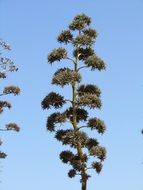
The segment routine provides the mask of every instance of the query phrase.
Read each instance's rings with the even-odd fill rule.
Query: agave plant
[[[97,33],[95,29],[90,28],[91,18],[84,14],[78,14],[69,25],[68,29],[61,32],[56,40],[60,43],[66,45],[71,44],[69,45],[73,47],[72,52],[72,57],[69,56],[67,50],[62,47],[57,48],[48,54],[48,63],[52,65],[53,63],[58,62],[62,60],[67,60],[71,62],[73,66],[72,68],[63,67],[57,70],[54,74],[52,80],[52,84],[55,85],[61,86],[62,88],[67,85],[71,86],[71,95],[72,99],[70,100],[56,92],[50,92],[43,100],[41,104],[43,109],[63,109],[65,104],[66,104],[70,107],[66,107],[64,111],[58,111],[53,113],[47,118],[47,122],[46,126],[48,131],[54,133],[54,137],[64,145],[67,145],[68,149],[61,152],[59,156],[62,162],[66,164],[69,164],[71,168],[68,173],[68,177],[72,178],[76,176],[80,176],[81,188],[83,190],[87,190],[87,181],[90,177],[90,170],[92,169],[99,173],[100,173],[102,168],[102,164],[106,157],[106,149],[102,146],[101,146],[96,138],[89,137],[85,129],[89,129],[96,132],[100,134],[104,133],[106,129],[104,122],[100,119],[94,116],[89,114],[89,109],[100,109],[102,105],[101,102],[101,92],[99,88],[94,84],[82,84],[82,79],[80,71],[85,68],[93,71],[97,70],[98,71],[105,70],[105,65],[104,61],[97,56],[93,48],[97,35]],[[67,121],[69,123],[70,127],[62,129],[61,123],[66,125]]]
[[[4,79],[7,78],[7,73],[12,72],[14,72],[18,70],[18,69],[14,63],[11,59],[2,55],[2,51],[6,50],[8,51],[12,50],[11,49],[10,45],[6,43],[6,42],[1,39],[0,40],[0,79]],[[17,86],[9,85],[11,86],[5,86],[1,92],[0,95],[0,97],[6,96],[10,94],[17,95],[19,95],[20,91],[20,88]],[[19,127],[16,123],[12,122],[12,123],[5,124],[5,126],[4,127],[0,126],[0,132],[3,132],[12,130],[18,132],[19,132],[20,128]],[[5,109],[6,108],[10,109],[11,107],[11,103],[6,100],[0,100],[0,114],[2,114],[2,113]],[[4,159],[7,155],[6,153],[0,150],[0,159]],[[1,146],[3,141],[2,141],[0,137],[0,144]]]

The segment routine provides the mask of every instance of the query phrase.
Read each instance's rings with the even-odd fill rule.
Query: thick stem
[[[76,87],[76,83],[75,81],[72,85],[72,91],[73,97],[72,101],[73,111],[73,123],[72,121],[73,127],[75,132],[77,132],[78,128],[77,123],[76,106],[76,97],[77,91]],[[85,168],[83,168],[81,172],[81,181],[82,187],[81,187],[82,189],[80,190],[86,190],[87,182],[87,176]],[[83,156],[83,152],[82,149],[81,144],[79,141],[77,144],[77,151],[78,155],[82,161]],[[77,72],[78,72],[78,67],[77,69],[78,61],[78,56],[79,56],[77,52],[77,56],[76,59],[74,63],[74,71]],[[78,46],[77,49],[78,51]]]
[[[83,173],[82,176],[82,180],[81,178],[82,182],[81,180],[82,186],[81,190],[86,190],[87,184],[87,178],[86,173]]]

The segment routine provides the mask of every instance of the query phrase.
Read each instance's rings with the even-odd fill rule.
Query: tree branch
[[[80,67],[76,70],[78,71],[84,68],[87,68],[89,66],[83,66],[81,67]]]
[[[66,59],[71,61],[75,64],[77,63],[71,58],[67,57],[66,58]]]
[[[0,129],[0,131],[9,131],[6,129]]]

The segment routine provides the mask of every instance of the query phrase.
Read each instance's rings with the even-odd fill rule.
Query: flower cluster
[[[87,16],[84,14],[79,14],[81,15],[77,15],[73,20],[69,26],[70,29],[73,30],[82,30],[83,29],[91,23],[91,18]]]
[[[88,112],[84,109],[80,108],[76,108],[76,121],[78,122],[82,121],[86,121],[88,117]],[[65,113],[68,119],[70,119],[71,123],[73,120],[73,108],[71,107],[65,111]]]
[[[65,103],[64,97],[58,94],[59,93],[52,92],[48,94],[43,100],[41,104],[43,109],[48,109],[52,107],[50,106],[52,106],[57,109],[62,107]]]
[[[91,128],[92,129],[96,129],[98,132],[99,133],[103,134],[105,132],[106,128],[104,123],[105,122],[101,120],[95,117],[96,118],[92,118],[88,120],[87,127]]]
[[[67,150],[68,151],[62,151],[59,156],[63,163],[67,163],[71,161],[74,156],[74,155],[71,151]]]
[[[94,55],[89,56],[85,61],[85,63],[89,68],[90,66],[92,71],[93,70],[98,69],[100,71],[105,69],[106,68],[105,65],[104,61],[102,60],[94,54]]]
[[[4,109],[5,107],[10,109],[11,108],[11,104],[7,101],[0,101],[0,113],[4,112],[3,111],[3,107]]]
[[[77,155],[73,155],[75,156],[71,159],[70,164],[71,166],[72,164],[73,169],[77,171],[77,172],[81,172],[85,167],[86,169],[86,163],[88,159],[86,154],[83,154],[81,158],[77,153]]]
[[[60,129],[62,130],[58,130],[56,133],[55,138],[59,141],[61,141],[63,145],[70,145],[72,147],[77,147],[77,145],[80,141],[81,146],[83,147],[85,146],[85,142],[87,139],[88,138],[86,133],[81,131],[75,131],[71,129],[64,130]]]
[[[79,60],[83,60],[88,59],[86,58],[94,54],[94,50],[92,48],[88,47],[84,48],[80,47],[80,48],[74,50],[73,55],[75,57],[79,56],[78,57]]]
[[[74,38],[73,42],[74,46],[79,46],[77,45],[84,46],[91,46],[94,42],[93,38],[87,35],[83,34],[84,35],[80,35],[75,38]]]
[[[88,138],[85,145],[86,147],[86,149],[87,147],[89,151],[91,148],[98,146],[96,145],[99,145],[99,141],[98,143],[97,139],[93,138]]]
[[[13,72],[18,70],[18,69],[15,65],[13,61],[10,59],[5,57],[1,57],[0,60],[0,68],[4,73],[4,71],[8,71]]]
[[[11,94],[11,93],[15,95],[19,95],[20,92],[20,88],[16,86],[7,86],[9,87],[5,87],[3,91],[3,94]]]
[[[7,155],[5,153],[0,151],[0,159],[4,159]]]
[[[83,32],[85,35],[89,36],[94,39],[97,37],[97,33],[96,30],[89,28],[88,29],[84,29]]]
[[[48,62],[52,64],[52,63],[56,61],[61,61],[59,60],[64,59],[68,56],[67,55],[66,49],[62,48],[56,48],[58,49],[54,49],[48,56]]]
[[[80,85],[77,90],[78,94],[78,96],[83,96],[85,94],[93,94],[97,96],[98,97],[100,97],[101,92],[99,88],[95,85],[90,84],[88,85]]]
[[[10,45],[1,39],[0,40],[0,47],[2,47],[2,48],[7,50],[11,50],[11,49]]]
[[[16,123],[10,123],[6,125],[6,130],[13,130],[17,132],[21,131],[20,130],[20,129]]]
[[[84,106],[85,107],[86,106],[90,108],[90,109],[93,108],[101,108],[101,101],[96,95],[92,94],[85,94],[77,98],[77,106]]]
[[[71,84],[75,82],[80,82],[81,78],[80,74],[79,73],[72,70],[68,68],[62,68],[60,69],[56,72],[55,73],[52,80],[52,84],[54,84],[59,85],[63,87],[64,85]]]
[[[0,72],[0,80],[2,77],[2,79],[6,78],[6,73],[4,72]]]
[[[75,169],[71,169],[70,171],[69,169],[68,176],[71,178],[75,177],[76,173],[77,173]]]
[[[100,173],[102,169],[102,163],[100,162],[93,162],[92,165],[93,169],[95,169],[97,173]]]
[[[62,33],[58,36],[57,41],[58,39],[58,42],[67,44],[67,42],[68,44],[71,40],[72,42],[73,36],[70,31],[71,30],[64,30],[66,31],[62,31]]]
[[[95,156],[102,161],[106,158],[106,149],[104,147],[98,146],[94,146],[90,149],[89,150],[90,155]]]
[[[76,172],[80,172],[85,166],[85,162],[87,162],[87,158],[88,159],[86,154],[83,155],[81,159],[77,154],[73,154],[71,151],[67,150],[68,151],[62,151],[59,156],[63,163],[67,163],[71,165],[73,168],[74,169],[69,170],[68,175],[68,176],[72,178],[73,177],[78,173]]]
[[[55,127],[57,127],[55,125],[59,123],[62,123],[66,121],[66,115],[64,114],[59,113],[61,112],[56,112],[52,114],[47,118],[47,126],[46,124],[47,130],[49,130],[51,132],[55,131]]]

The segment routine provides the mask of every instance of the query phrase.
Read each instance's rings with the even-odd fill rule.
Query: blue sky
[[[56,90],[67,95],[67,88],[63,91],[59,88],[51,87],[51,78],[57,67],[57,66],[50,67],[47,63],[47,55],[49,51],[60,45],[55,41],[58,33],[65,29],[76,14],[84,13],[92,17],[92,27],[96,28],[99,34],[95,47],[97,54],[107,63],[107,71],[102,73],[94,72],[83,72],[83,82],[94,82],[102,89],[102,95],[103,107],[101,111],[96,111],[93,113],[104,119],[107,127],[107,131],[105,135],[99,136],[95,133],[91,135],[99,137],[100,141],[107,149],[107,156],[102,173],[99,175],[93,173],[93,177],[89,180],[88,190],[98,189],[105,190],[115,189],[118,190],[124,189],[137,190],[143,189],[142,177],[143,175],[143,165],[141,164],[143,160],[143,138],[139,132],[143,127],[143,113],[142,109],[143,105],[142,99],[143,95],[143,58],[142,54],[143,44],[143,27],[142,23],[143,17],[143,0],[122,0],[118,1],[110,0],[106,1],[98,0],[84,0],[72,1],[44,0],[36,1],[0,0],[0,16],[1,20],[0,37],[10,43],[12,47],[12,51],[6,55],[12,58],[19,67],[19,71],[10,75],[5,81],[1,81],[1,90],[4,85],[15,84],[21,86],[21,95],[18,97],[11,97],[7,98],[13,103],[13,107],[11,111],[7,111],[1,115],[1,126],[9,121],[16,121],[21,127],[21,131],[18,135],[12,132],[1,134],[5,143],[0,147],[8,153],[8,157],[0,163],[2,170],[0,177],[1,181],[0,186],[0,190],[7,190],[11,189],[18,190],[32,189],[37,190],[55,189],[59,188],[65,190],[80,189],[79,179],[68,179],[67,172],[69,167],[62,164],[58,157],[59,152],[64,148],[46,131],[45,125],[47,116],[52,112],[41,110],[41,101],[46,94],[52,90]]]

